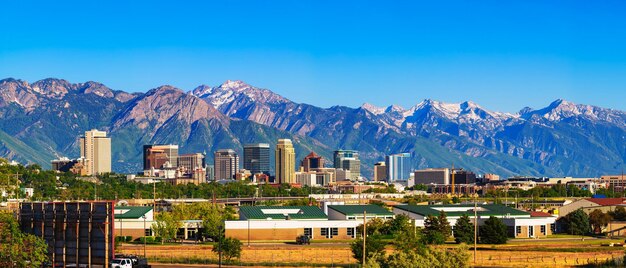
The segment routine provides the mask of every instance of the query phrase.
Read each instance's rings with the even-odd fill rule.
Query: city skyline
[[[620,100],[624,97],[626,53],[621,49],[625,44],[626,19],[619,12],[623,4],[571,2],[549,3],[528,2],[515,4],[489,3],[467,3],[455,1],[447,5],[427,3],[361,4],[354,2],[334,3],[330,9],[325,3],[291,2],[257,3],[253,2],[174,4],[165,2],[100,4],[94,3],[7,3],[6,10],[30,10],[28,20],[23,20],[19,12],[11,12],[0,18],[0,23],[8,26],[0,41],[0,71],[4,76],[34,81],[50,76],[76,81],[100,81],[117,90],[140,92],[168,83],[188,91],[201,84],[216,85],[228,79],[241,80],[263,88],[268,88],[299,103],[308,103],[322,107],[337,105],[356,107],[366,102],[381,106],[396,104],[407,108],[425,98],[454,103],[470,100],[497,111],[516,112],[526,106],[536,108],[558,99],[622,110],[626,109]],[[161,10],[168,10],[168,20],[158,20]],[[378,94],[392,88],[394,94]],[[210,12],[212,19],[204,19]]]

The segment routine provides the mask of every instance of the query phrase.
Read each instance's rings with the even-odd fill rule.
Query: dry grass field
[[[576,240],[536,240],[534,241],[518,241],[503,245],[479,245],[476,258],[476,266],[487,267],[568,267],[606,260],[623,256],[625,247],[605,247],[600,244],[609,242],[605,240],[588,240],[584,241]],[[326,265],[330,266],[338,264],[357,264],[352,257],[349,245],[345,243],[333,244],[313,244],[304,246],[276,243],[266,243],[252,244],[249,248],[244,244],[241,260],[244,263],[256,263],[309,264]],[[193,259],[195,263],[203,263],[202,259],[208,263],[217,259],[210,245],[155,245],[146,247],[147,256],[152,259],[158,258],[160,262],[184,263],[186,259]],[[143,245],[122,245],[115,252],[143,255]],[[473,263],[473,250],[469,250],[472,255],[470,259]],[[454,245],[446,245],[442,247],[451,247]]]

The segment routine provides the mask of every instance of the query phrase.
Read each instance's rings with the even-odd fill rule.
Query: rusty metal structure
[[[108,267],[114,255],[114,203],[110,201],[91,201],[87,202],[25,202],[20,204],[19,220],[22,231],[43,238],[48,246],[48,256],[51,263],[54,267]]]

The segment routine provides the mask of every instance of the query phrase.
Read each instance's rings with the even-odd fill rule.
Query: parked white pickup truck
[[[113,259],[111,262],[111,268],[132,268],[133,266],[132,261],[129,259]]]

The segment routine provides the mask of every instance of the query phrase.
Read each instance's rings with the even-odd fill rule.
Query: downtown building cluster
[[[358,151],[341,149],[334,151],[330,162],[315,152],[311,152],[302,159],[297,160],[294,144],[290,139],[279,139],[273,149],[269,143],[252,143],[243,145],[243,160],[235,148],[220,149],[212,153],[213,161],[207,161],[207,152],[179,154],[179,146],[175,144],[156,144],[144,145],[142,149],[143,159],[142,163],[143,169],[141,173],[127,176],[131,179],[144,183],[163,181],[173,184],[197,184],[215,181],[247,181],[253,183],[288,184],[299,186],[327,187],[338,192],[361,192],[370,188],[385,187],[381,184],[364,184],[364,182],[382,182],[395,185],[398,190],[417,185],[426,185],[428,193],[441,194],[477,194],[493,189],[503,188],[508,189],[517,188],[525,190],[535,187],[548,187],[559,183],[574,186],[593,193],[600,188],[611,188],[621,192],[625,187],[624,175],[605,175],[598,178],[574,178],[568,177],[554,178],[514,177],[502,180],[496,174],[485,174],[479,175],[461,168],[440,168],[414,169],[410,153],[400,153],[387,155],[384,160],[376,163],[373,167],[373,177],[369,180],[361,175],[362,165]],[[94,129],[85,132],[79,139],[80,157],[75,159],[62,158],[51,161],[53,170],[61,172],[70,172],[83,176],[93,176],[111,172],[111,139],[106,132]]]

